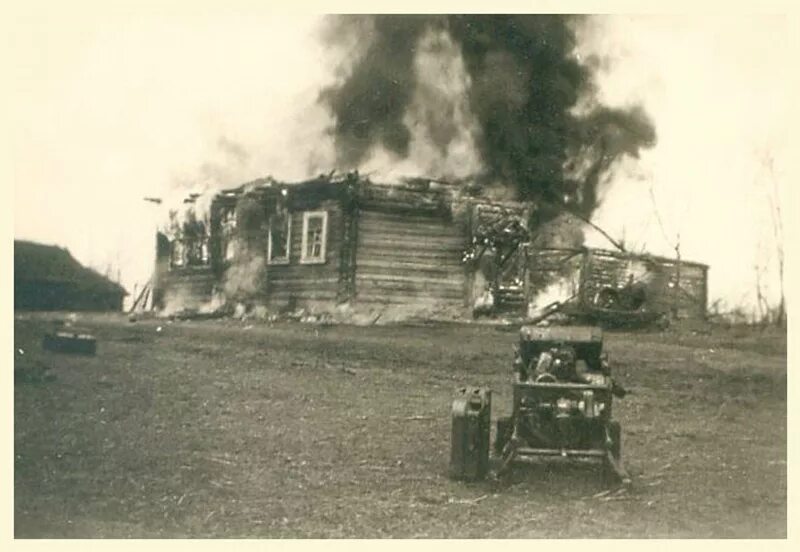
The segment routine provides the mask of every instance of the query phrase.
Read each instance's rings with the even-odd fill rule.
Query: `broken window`
[[[221,256],[224,261],[231,261],[235,256],[235,237],[236,223],[235,210],[232,208],[224,208],[221,213],[221,219],[220,223],[221,233]]]
[[[186,265],[191,266],[205,265],[208,264],[208,237],[204,221],[197,219],[193,211],[189,211],[183,226],[183,248]]]
[[[301,263],[321,263],[325,262],[327,231],[327,221],[328,219],[326,211],[310,211],[303,214],[303,226]]]
[[[276,212],[270,217],[268,239],[268,259],[270,264],[289,264],[289,257],[291,234],[291,215],[287,213]]]
[[[210,262],[208,223],[204,220],[199,219],[191,208],[181,217],[176,209],[169,212],[169,223],[163,235],[167,243],[163,246],[169,248],[170,268],[178,268],[194,266],[207,266]]]
[[[171,209],[169,212],[169,223],[164,229],[164,234],[166,242],[165,245],[169,260],[169,267],[170,269],[184,266],[185,262],[184,255],[184,249],[181,242],[182,234],[181,225],[177,210]]]
[[[183,242],[179,239],[174,239],[171,244],[171,256],[170,263],[171,267],[183,267],[185,264],[185,251],[183,246]]]

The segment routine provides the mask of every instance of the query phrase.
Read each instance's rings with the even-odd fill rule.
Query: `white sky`
[[[276,178],[300,178],[310,170],[325,170],[331,160],[330,143],[321,138],[327,116],[314,102],[321,84],[331,78],[332,65],[327,51],[314,39],[318,21],[315,17],[257,17],[208,15],[174,17],[150,11],[150,15],[76,19],[64,26],[58,18],[20,20],[11,36],[15,64],[10,69],[12,97],[19,99],[12,112],[14,237],[67,246],[79,260],[103,271],[109,264],[120,269],[127,288],[147,280],[151,271],[157,208],[141,198],[175,194],[176,182],[194,181],[202,188],[201,167],[210,162],[229,186],[272,173]],[[790,28],[780,18],[612,17],[587,39],[586,49],[611,53],[612,63],[600,79],[604,99],[611,104],[641,101],[654,120],[660,142],[636,165],[623,167],[606,195],[596,220],[615,235],[624,232],[628,244],[667,255],[672,248],[654,217],[651,186],[668,239],[680,232],[682,256],[711,265],[711,296],[736,304],[752,304],[756,263],[766,263],[764,244],[773,246],[767,199],[772,183],[759,168],[757,152],[769,152],[774,158],[775,176],[781,184],[788,178],[789,114],[794,97],[787,81],[793,70]],[[250,157],[238,161],[218,148],[220,137],[243,145]],[[774,265],[767,279],[774,294],[778,287]]]
[[[755,304],[755,269],[762,266],[762,290],[775,302],[779,292],[776,249],[769,198],[783,195],[783,218],[795,209],[786,204],[786,184],[789,174],[792,109],[796,98],[791,79],[795,76],[796,49],[792,48],[790,28],[785,18],[772,16],[675,16],[617,17],[603,19],[586,42],[588,48],[609,52],[612,63],[599,78],[603,99],[610,104],[642,103],[655,122],[659,142],[635,164],[628,164],[616,175],[594,220],[614,236],[624,236],[628,246],[672,256],[679,233],[682,258],[710,264],[710,299],[721,298],[730,306]],[[763,161],[771,157],[774,171],[771,176]],[[590,241],[601,245],[602,239],[594,235]]]
[[[90,21],[85,27],[63,26],[57,18],[35,22],[20,28],[15,38],[19,54],[15,96],[24,99],[13,114],[17,126],[14,135],[14,236],[68,247],[78,259],[104,272],[109,264],[120,269],[126,286],[146,281],[152,269],[155,222],[164,214],[142,197],[184,196],[187,181],[202,189],[201,167],[211,162],[226,181],[212,185],[234,185],[271,173],[289,178],[304,176],[311,149],[320,143],[322,109],[314,105],[319,84],[325,79],[321,49],[314,39],[316,19],[285,17],[259,20],[217,16],[182,18],[146,17]],[[223,154],[216,144],[222,137],[243,145],[250,157],[242,162]]]

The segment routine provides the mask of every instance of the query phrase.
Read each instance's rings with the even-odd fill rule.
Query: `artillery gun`
[[[489,446],[490,435],[491,391],[479,388],[463,388],[453,402],[450,474],[454,479],[480,480],[488,474],[490,447],[498,458],[498,474],[507,473],[514,463],[531,457],[594,461],[602,465],[604,474],[624,483],[631,481],[621,459],[621,426],[612,417],[612,398],[624,396],[625,390],[613,380],[607,357],[602,351],[603,339],[602,330],[594,327],[548,327],[522,326],[520,333],[520,343],[515,353],[512,416],[497,419],[494,447]]]

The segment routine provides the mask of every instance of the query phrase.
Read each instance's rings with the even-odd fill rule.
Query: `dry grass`
[[[48,316],[16,316],[16,369],[48,367],[51,378],[21,379],[15,385],[15,533],[17,537],[521,537],[786,537],[786,335],[735,335],[736,330],[716,330],[708,334],[609,334],[606,345],[621,381],[633,391],[614,408],[623,426],[624,454],[635,483],[626,494],[605,494],[593,469],[535,467],[516,470],[511,487],[502,488],[491,482],[466,484],[448,481],[450,403],[454,389],[463,383],[493,387],[493,417],[508,413],[511,348],[517,333],[484,326],[317,327],[297,324],[248,326],[230,321],[164,323],[153,319],[132,324],[121,317],[95,316],[81,321],[99,338],[96,358],[41,352],[40,341]]]

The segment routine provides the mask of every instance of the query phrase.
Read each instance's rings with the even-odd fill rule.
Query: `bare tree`
[[[761,154],[762,165],[771,188],[767,191],[774,239],[779,281],[779,302],[775,309],[772,321],[778,326],[785,327],[786,323],[786,305],[784,281],[784,266],[785,262],[784,249],[784,234],[779,189],[774,167],[774,157],[767,151]]]

